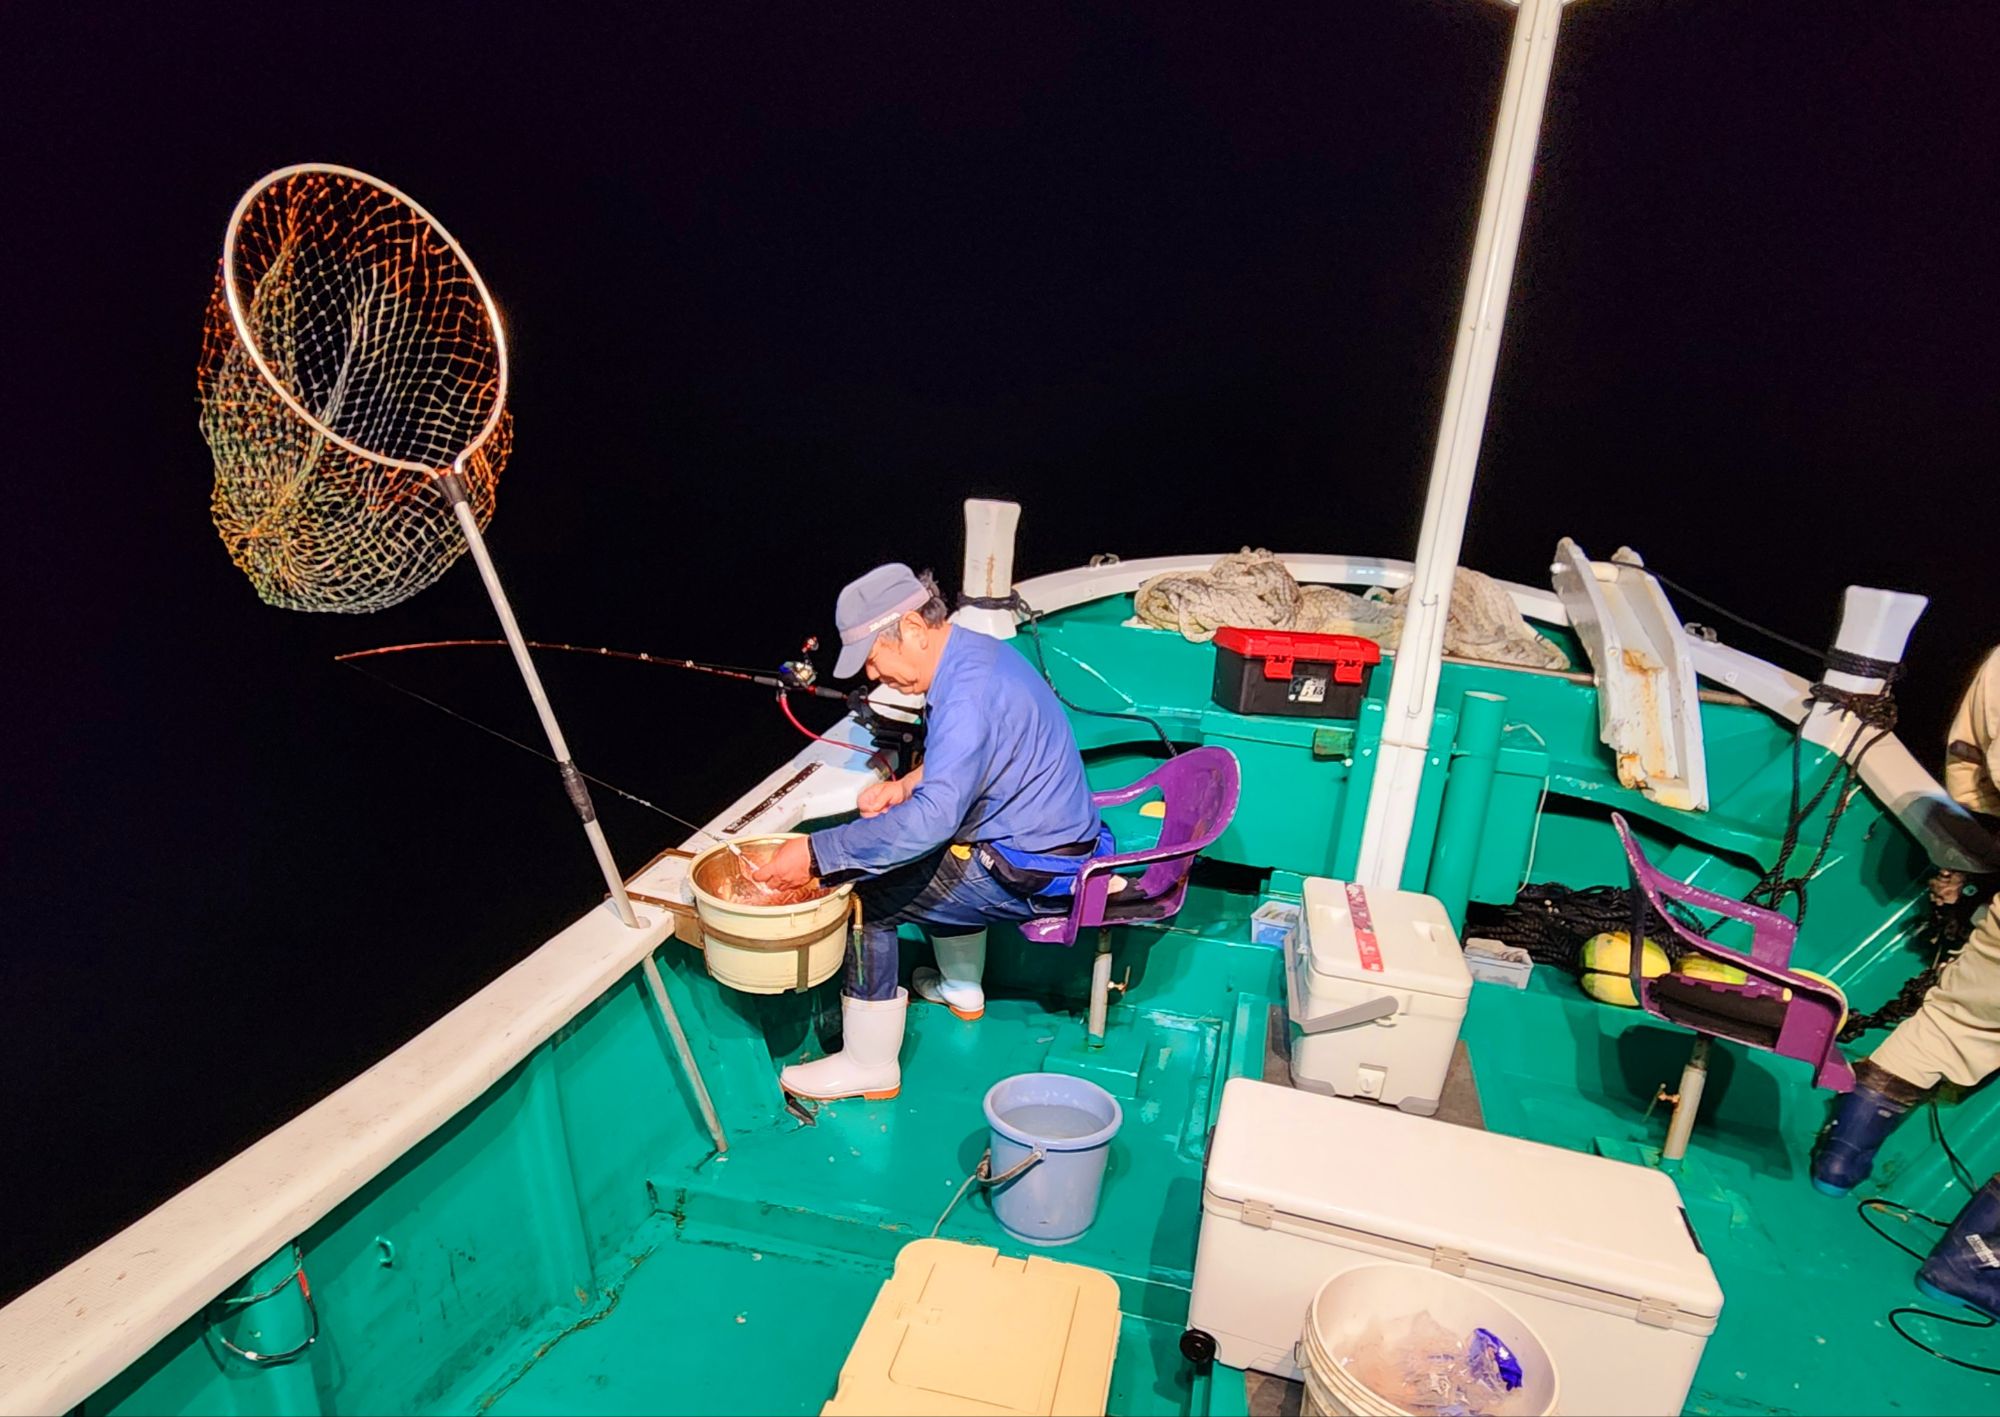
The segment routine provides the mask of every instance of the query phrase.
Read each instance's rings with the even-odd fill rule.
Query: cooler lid
[[[1326,978],[1465,1000],[1471,991],[1471,978],[1460,944],[1440,901],[1419,893],[1375,888],[1324,878],[1307,878],[1303,887],[1305,934],[1313,973]]]
[[[995,1248],[924,1238],[902,1248],[841,1370],[836,1394],[821,1410],[824,1414],[936,1417],[946,1414],[1104,1414],[1120,1322],[1117,1283],[1102,1271],[1034,1256],[1025,1260],[1000,1256]]]
[[[1227,1203],[1260,1202],[1272,1211],[1434,1251],[1455,1251],[1467,1260],[1598,1291],[1654,1312],[1663,1304],[1693,1318],[1713,1319],[1721,1312],[1722,1292],[1685,1216],[1673,1180],[1652,1169],[1404,1113],[1381,1106],[1237,1078],[1227,1082],[1208,1158],[1205,1190]]]

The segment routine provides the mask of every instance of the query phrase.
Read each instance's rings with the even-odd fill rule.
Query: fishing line
[[[359,674],[441,712],[463,723],[526,752],[550,762],[557,761],[551,755],[417,691],[395,682],[356,663],[356,658],[364,656],[346,655],[337,660]],[[656,813],[690,830],[728,844],[726,840],[712,831],[597,776],[578,769],[580,776],[633,803]]]
[[[1639,568],[1662,584],[1711,611],[1806,656],[1817,664],[1823,657],[1823,652],[1730,610],[1664,575],[1648,564]]]

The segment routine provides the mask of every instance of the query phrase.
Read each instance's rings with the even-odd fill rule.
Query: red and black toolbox
[[[1212,698],[1217,706],[1242,714],[1351,719],[1357,717],[1374,666],[1380,662],[1380,645],[1358,636],[1223,627],[1215,637],[1216,654]]]

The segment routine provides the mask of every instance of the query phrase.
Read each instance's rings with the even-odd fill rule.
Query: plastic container
[[[1013,1075],[993,1085],[984,1098],[984,1113],[990,1128],[990,1174],[999,1178],[1021,1166],[1020,1173],[992,1188],[991,1199],[996,1218],[1012,1236],[1034,1245],[1062,1245],[1082,1235],[1095,1218],[1111,1142],[1123,1121],[1119,1103],[1100,1086],[1069,1074],[1043,1072]],[[1025,1165],[1038,1149],[1041,1160]]]
[[[1422,1116],[1436,1111],[1471,993],[1472,977],[1443,905],[1431,896],[1314,877],[1303,884],[1304,944],[1287,950],[1287,998],[1290,1020],[1292,1081],[1298,1088],[1376,1100]]]
[[[1355,1267],[1333,1276],[1320,1287],[1306,1313],[1298,1352],[1306,1387],[1301,1412],[1376,1417],[1408,1417],[1412,1410],[1370,1387],[1345,1362],[1373,1329],[1392,1341],[1418,1316],[1427,1314],[1455,1337],[1482,1327],[1503,1342],[1521,1366],[1521,1386],[1507,1395],[1499,1410],[1522,1417],[1544,1417],[1557,1411],[1559,1376],[1555,1361],[1534,1329],[1517,1311],[1487,1290],[1451,1275],[1407,1265],[1375,1264]]]
[[[1250,925],[1252,943],[1284,947],[1295,943],[1302,908],[1294,902],[1268,901],[1258,907],[1251,916]]]
[[[1212,1339],[1218,1362],[1298,1379],[1301,1320],[1322,1286],[1333,1275],[1386,1261],[1460,1277],[1492,1294],[1529,1322],[1561,1371],[1563,1402],[1571,1411],[1615,1417],[1660,1417],[1681,1412],[1723,1304],[1723,1294],[1688,1222],[1672,1179],[1650,1168],[1238,1077],[1226,1084],[1208,1156],[1188,1324]]]
[[[1471,976],[1475,981],[1494,983],[1519,990],[1529,987],[1534,967],[1532,957],[1523,949],[1476,937],[1465,940],[1464,958]]]
[[[1095,1417],[1106,1412],[1121,1320],[1117,1282],[1099,1270],[1037,1256],[1018,1258],[1000,1255],[994,1248],[923,1238],[906,1245],[897,1255],[892,1276],[883,1285],[842,1368],[835,1397],[822,1408],[823,1417],[1054,1417]]]
[[[1357,718],[1373,666],[1380,662],[1381,646],[1362,637],[1223,627],[1215,636],[1216,656],[1211,698],[1218,706],[1240,714],[1349,719]]]
[[[766,907],[721,897],[715,890],[737,876],[737,862],[727,847],[719,845],[695,857],[688,869],[688,884],[696,904],[707,971],[721,984],[751,994],[776,994],[804,990],[825,981],[840,970],[846,949],[852,887],[845,884],[811,900]],[[772,848],[798,836],[794,833],[742,839],[735,844],[756,856],[758,847]]]

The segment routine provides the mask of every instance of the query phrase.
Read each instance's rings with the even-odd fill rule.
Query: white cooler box
[[[1650,1169],[1238,1077],[1227,1083],[1208,1159],[1189,1325],[1213,1337],[1220,1362],[1297,1379],[1295,1352],[1309,1303],[1328,1277],[1358,1265],[1392,1259],[1432,1266],[1493,1289],[1535,1329],[1558,1365],[1564,1412],[1583,1414],[1678,1414],[1720,1311],[1723,1296],[1668,1177]]]
[[[1304,882],[1304,940],[1286,944],[1291,1076],[1297,1088],[1377,1100],[1423,1116],[1435,1113],[1470,995],[1471,974],[1442,904],[1429,896],[1313,877]]]

